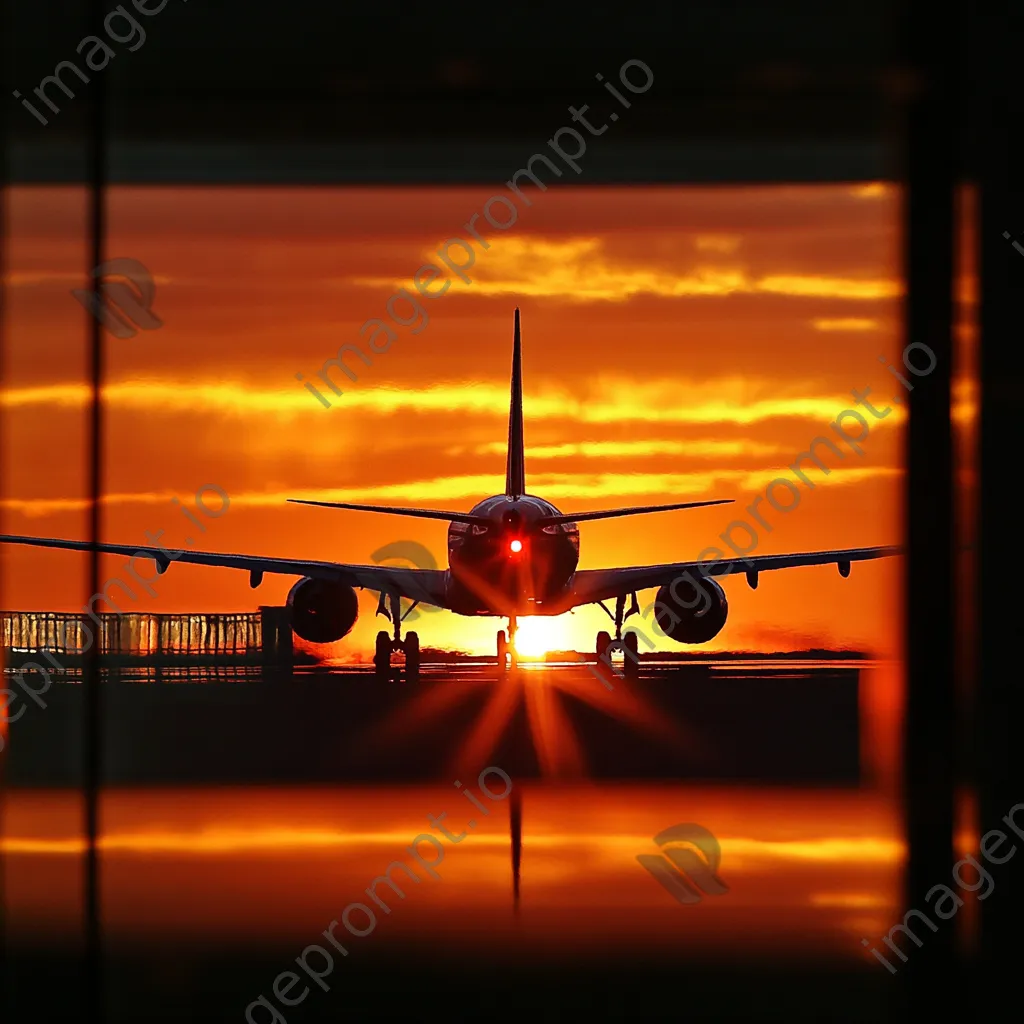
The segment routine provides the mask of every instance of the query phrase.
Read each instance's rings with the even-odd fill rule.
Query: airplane
[[[848,577],[852,562],[903,554],[901,547],[872,547],[781,555],[744,555],[728,565],[686,561],[643,566],[578,570],[581,522],[711,506],[733,502],[727,499],[631,507],[565,514],[546,500],[526,492],[520,310],[515,309],[505,492],[484,499],[467,512],[297,499],[287,501],[311,506],[448,521],[448,569],[420,569],[192,551],[172,553],[160,548],[7,535],[0,535],[0,542],[152,558],[158,575],[166,572],[171,561],[246,570],[255,590],[268,573],[299,577],[287,596],[294,632],[308,643],[334,643],[349,635],[358,617],[357,587],[379,594],[377,613],[389,619],[392,630],[377,633],[374,662],[378,678],[389,678],[393,653],[404,653],[407,682],[419,677],[420,653],[418,633],[411,631],[402,636],[402,621],[420,602],[464,616],[488,616],[508,619],[508,632],[499,629],[495,642],[499,672],[516,666],[515,638],[518,616],[557,616],[579,606],[599,604],[614,622],[615,641],[606,630],[598,633],[594,650],[600,663],[613,647],[622,651],[626,678],[638,677],[637,633],[621,634],[624,621],[639,611],[637,592],[658,587],[654,618],[662,632],[679,644],[706,644],[725,627],[729,606],[718,576],[746,573],[749,586],[756,587],[760,571],[836,563],[842,576]],[[616,600],[614,616],[603,602]],[[400,600],[413,601],[403,614]]]

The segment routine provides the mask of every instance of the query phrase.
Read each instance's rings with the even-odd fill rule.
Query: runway
[[[419,681],[380,680],[367,668],[345,666],[282,670],[213,666],[152,668],[125,661],[105,674],[103,705],[108,722],[103,777],[114,786],[395,783],[445,780],[498,763],[519,779],[697,780],[766,784],[801,783],[855,785],[861,777],[860,678],[868,663],[861,659],[757,658],[665,663],[643,660],[638,681],[578,664],[528,664],[500,676],[493,662],[424,667]],[[82,689],[73,678],[52,684],[42,698],[46,707],[31,706],[11,727],[8,781],[15,786],[59,787],[79,784]]]

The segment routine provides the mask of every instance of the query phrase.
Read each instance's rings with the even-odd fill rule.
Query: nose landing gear
[[[629,610],[625,610],[626,595],[620,595],[616,601],[616,610],[614,616],[603,603],[599,603],[615,624],[615,640],[613,641],[609,633],[603,630],[598,632],[595,646],[597,667],[613,671],[611,663],[611,649],[623,652],[623,677],[628,681],[636,681],[639,677],[639,665],[638,638],[636,632],[629,632],[622,636],[622,622],[631,615],[639,612],[637,598],[634,592]]]
[[[418,634],[414,631],[408,632],[403,640],[401,632],[402,614],[398,595],[392,593],[386,596],[382,592],[377,614],[384,614],[393,622],[394,632],[393,638],[386,630],[379,631],[376,638],[374,661],[376,676],[379,680],[388,680],[391,676],[391,654],[397,652],[405,653],[405,678],[407,682],[417,682],[419,678],[420,662],[420,648]]]
[[[517,666],[517,653],[514,646],[517,627],[517,620],[514,614],[509,617],[509,625],[508,634],[502,630],[498,630],[496,640],[498,673],[502,674],[507,671],[514,671]]]

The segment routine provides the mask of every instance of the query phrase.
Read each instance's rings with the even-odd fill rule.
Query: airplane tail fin
[[[523,430],[522,354],[521,350],[520,311],[517,306],[514,315],[514,334],[509,423],[505,495],[517,499],[525,494],[524,439]]]

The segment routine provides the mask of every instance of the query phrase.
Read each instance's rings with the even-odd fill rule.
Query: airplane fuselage
[[[487,518],[487,525],[452,522],[448,530],[449,588],[448,596],[452,611],[463,615],[551,615],[569,588],[579,560],[579,530],[575,523],[543,524],[543,518],[562,514],[554,505],[538,497],[527,495],[517,498],[497,494],[477,504],[471,511],[472,515]]]

